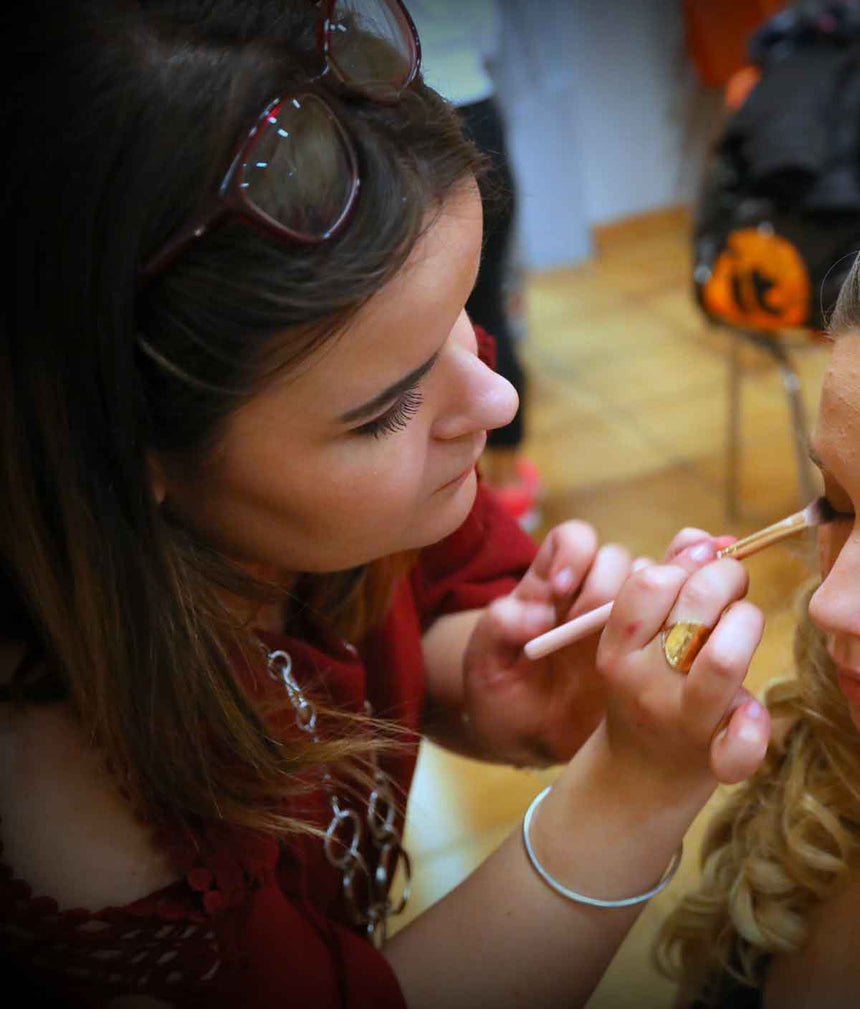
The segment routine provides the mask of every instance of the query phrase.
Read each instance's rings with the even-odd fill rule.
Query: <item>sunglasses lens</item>
[[[413,78],[418,68],[419,52],[413,25],[403,6],[396,0],[339,0],[333,5],[326,32],[327,49],[330,64],[340,78],[351,87],[376,100],[396,99]]]
[[[268,112],[241,165],[239,184],[243,199],[274,226],[288,229],[296,237],[319,241],[330,236],[347,215],[357,187],[356,165],[343,130],[326,105],[313,95],[308,94],[281,102]]]

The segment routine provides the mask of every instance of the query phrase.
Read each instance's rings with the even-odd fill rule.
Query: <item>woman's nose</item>
[[[433,427],[433,436],[442,439],[453,439],[479,431],[503,427],[513,419],[519,406],[519,397],[511,383],[491,369],[475,356],[467,352],[462,352],[460,380],[453,383],[448,395],[448,407],[437,419]]]

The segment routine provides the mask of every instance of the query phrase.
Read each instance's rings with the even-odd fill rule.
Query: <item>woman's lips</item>
[[[477,462],[476,459],[471,465],[467,466],[460,474],[441,486],[438,490],[446,490],[454,487],[465,481],[474,469]]]
[[[453,487],[465,481],[475,468],[483,452],[486,442],[486,435],[482,435],[479,446],[473,456],[472,461],[467,464],[458,474],[438,488],[440,490],[445,490]]]

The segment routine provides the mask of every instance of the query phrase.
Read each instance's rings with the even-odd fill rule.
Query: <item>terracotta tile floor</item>
[[[593,262],[528,278],[528,331],[521,351],[531,378],[526,452],[540,468],[545,485],[542,532],[568,516],[592,521],[604,540],[622,541],[636,553],[658,557],[674,533],[686,524],[742,535],[801,506],[784,392],[775,368],[757,349],[744,349],[742,492],[742,521],[728,522],[724,511],[725,442],[730,336],[704,324],[690,296],[687,225],[683,212],[657,214],[606,233]],[[411,804],[407,843],[415,862],[416,883],[404,923],[450,889],[519,825],[525,806],[554,773],[520,772],[468,762],[428,745],[423,749]],[[646,909],[588,1006],[592,1009],[647,1009],[672,1005],[673,989],[650,965],[650,945],[656,923],[695,874],[697,849],[707,809],[689,832],[685,858],[675,883]],[[809,574],[808,545],[792,543],[749,560],[752,599],[766,611],[767,629],[748,681],[754,691],[789,668],[792,594]],[[816,347],[795,355],[810,418],[814,412],[827,352]]]

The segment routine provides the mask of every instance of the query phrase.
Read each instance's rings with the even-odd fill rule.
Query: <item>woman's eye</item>
[[[423,400],[421,392],[417,389],[412,389],[407,391],[395,405],[386,413],[370,422],[355,429],[355,433],[361,435],[367,435],[378,438],[404,429],[420,408]]]

